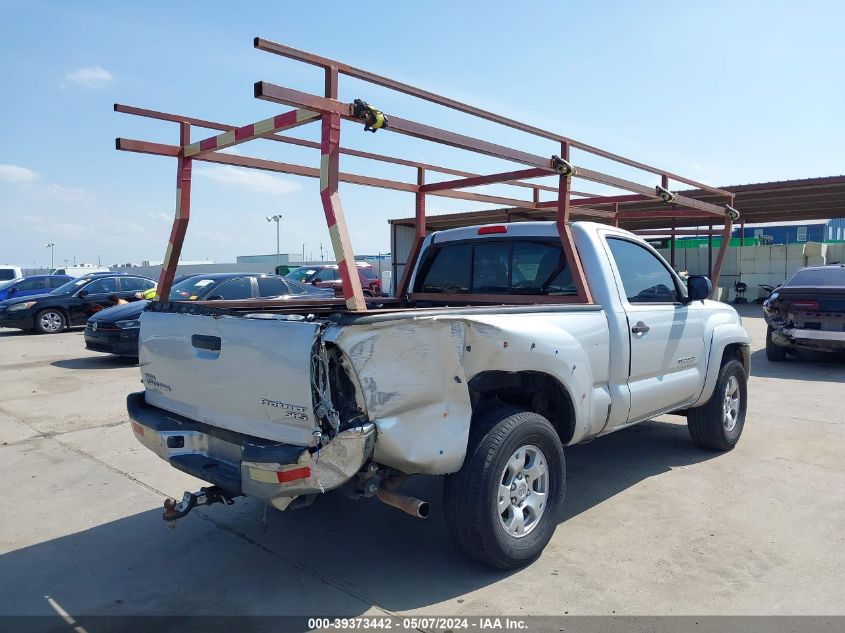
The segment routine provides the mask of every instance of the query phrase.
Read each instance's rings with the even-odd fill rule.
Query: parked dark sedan
[[[314,298],[333,298],[335,293],[331,290],[305,286],[278,276],[253,273],[222,273],[206,275],[194,275],[174,284],[169,295],[170,300],[177,301],[212,300],[240,300],[254,298],[294,298],[308,296]],[[89,319],[85,332],[86,347],[91,350],[126,356],[137,357],[141,315],[149,301],[137,301],[126,305],[116,306],[99,312]]]
[[[767,323],[766,346],[767,358],[771,361],[785,361],[788,350],[802,349],[820,351],[845,351],[845,266],[839,265],[801,268],[782,285],[775,289],[764,303],[764,316]]]
[[[0,327],[5,327],[32,330],[44,334],[58,333],[71,326],[84,324],[93,314],[113,305],[114,298],[127,300],[133,298],[136,292],[141,292],[155,286],[156,282],[150,279],[131,275],[111,273],[96,273],[71,280],[49,293],[10,299],[0,302]]]

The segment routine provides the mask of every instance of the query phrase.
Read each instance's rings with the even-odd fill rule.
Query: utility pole
[[[280,264],[280,232],[279,234],[280,226],[280,222],[283,216],[279,214],[271,216],[267,216],[266,218],[268,222],[276,222],[276,269]]]
[[[320,245],[320,261],[323,261],[324,259],[323,250],[323,246],[321,242]]]
[[[305,245],[303,242],[302,249],[302,259],[303,265],[305,262]]]
[[[54,268],[54,249],[55,243],[48,243],[44,246],[51,249],[51,272]]]

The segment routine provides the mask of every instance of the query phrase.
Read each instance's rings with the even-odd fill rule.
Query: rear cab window
[[[414,285],[414,293],[449,294],[578,296],[560,244],[557,240],[501,239],[454,243],[449,243],[429,249]]]

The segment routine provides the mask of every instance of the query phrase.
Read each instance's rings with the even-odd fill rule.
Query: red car
[[[288,273],[285,277],[303,284],[307,283],[333,288],[337,297],[342,295],[342,284],[336,263],[327,265],[307,266],[300,267]],[[356,262],[360,282],[365,296],[381,296],[381,286],[380,281],[373,268],[370,264],[363,262]]]

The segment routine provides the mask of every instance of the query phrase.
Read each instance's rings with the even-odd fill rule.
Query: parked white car
[[[53,269],[50,273],[52,275],[67,275],[71,277],[78,278],[95,273],[107,273],[111,272],[108,267],[92,266],[71,266]]]
[[[22,270],[20,267],[12,265],[0,265],[0,282],[5,281],[21,278],[23,277]]]
[[[693,276],[684,283],[651,246],[625,230],[588,222],[573,223],[572,232],[595,304],[560,303],[577,295],[554,222],[528,222],[448,230],[427,236],[415,265],[410,287],[426,301],[364,313],[242,309],[153,302],[141,321],[140,362],[145,391],[128,396],[128,408],[136,438],[175,467],[215,485],[166,504],[165,519],[183,517],[192,507],[248,495],[283,510],[308,504],[325,492],[346,484],[351,494],[377,497],[416,516],[428,515],[427,503],[398,494],[395,486],[410,474],[444,475],[446,519],[460,547],[474,558],[501,569],[520,566],[539,556],[560,521],[565,491],[564,448],[670,412],[686,414],[692,442],[706,449],[729,451],[739,440],[745,420],[750,339],[733,307],[707,299],[712,289],[708,278]],[[507,296],[534,297],[532,304],[507,305]]]

